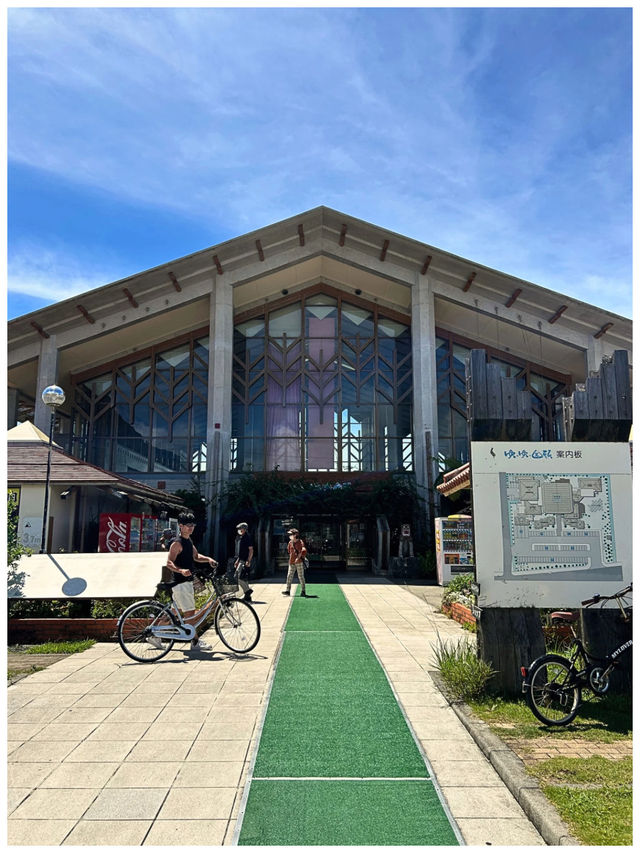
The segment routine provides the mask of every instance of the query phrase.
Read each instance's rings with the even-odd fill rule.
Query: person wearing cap
[[[299,582],[301,586],[301,596],[306,598],[306,591],[304,567],[304,563],[307,553],[306,546],[300,537],[299,532],[296,528],[292,528],[287,531],[290,538],[287,549],[289,557],[289,563],[286,583],[287,585],[286,591],[281,592],[284,595],[289,596],[294,573],[297,571]]]
[[[250,571],[254,551],[252,539],[248,531],[248,525],[245,521],[237,525],[237,535],[235,545],[235,561],[234,565],[236,581],[242,589],[244,593],[243,597],[245,601],[252,601],[251,596],[253,591],[245,580],[241,577],[245,567]]]

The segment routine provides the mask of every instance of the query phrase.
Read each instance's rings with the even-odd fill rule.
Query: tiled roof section
[[[471,480],[470,463],[465,464],[445,474],[442,483],[436,487],[439,492],[446,496],[450,495],[464,488],[469,488],[471,484]]]
[[[177,506],[183,504],[179,499],[168,493],[139,482],[118,476],[99,467],[79,460],[54,446],[52,448],[50,482],[61,485],[89,485],[113,487],[157,501],[169,503]],[[37,441],[24,442],[13,441],[8,445],[7,464],[8,483],[46,483],[48,445]]]

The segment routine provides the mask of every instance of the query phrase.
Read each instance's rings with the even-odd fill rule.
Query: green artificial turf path
[[[309,591],[315,598],[293,600],[264,723],[238,842],[242,845],[454,845],[459,844],[428,770],[381,667],[337,583],[309,586]]]

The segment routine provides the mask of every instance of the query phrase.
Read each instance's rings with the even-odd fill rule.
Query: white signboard
[[[471,460],[477,581],[480,587],[478,603],[481,607],[579,607],[581,601],[596,594],[613,594],[632,580],[632,496],[630,448],[628,443],[487,442],[471,443]]]

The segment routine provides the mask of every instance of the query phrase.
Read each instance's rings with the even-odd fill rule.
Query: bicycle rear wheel
[[[149,600],[135,603],[125,610],[119,619],[117,633],[119,642],[124,652],[136,662],[154,662],[161,659],[170,651],[174,644],[173,640],[153,637],[151,627],[159,627],[172,626],[176,624],[173,614],[157,601]]]
[[[261,631],[259,619],[255,611],[248,603],[240,599],[232,598],[221,602],[216,610],[214,622],[215,629],[222,642],[232,651],[240,653],[248,653],[256,646],[259,640]]]
[[[581,701],[581,686],[575,682],[575,671],[568,660],[558,655],[551,654],[541,658],[534,670],[529,673],[529,688],[526,694],[526,699],[533,714],[544,724],[554,726],[567,725],[576,717]]]

